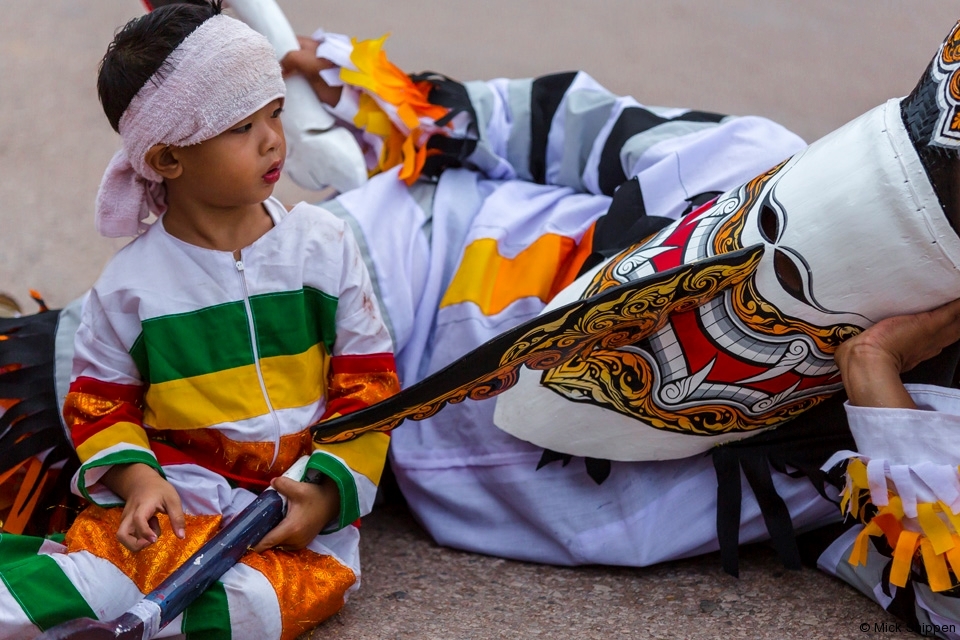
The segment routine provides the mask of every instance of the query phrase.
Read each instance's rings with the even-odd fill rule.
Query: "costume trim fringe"
[[[826,470],[847,459],[846,482],[841,499],[841,512],[864,522],[865,526],[854,543],[848,561],[853,567],[866,565],[871,538],[881,538],[893,551],[889,582],[898,587],[905,587],[912,572],[925,576],[932,591],[941,592],[960,586],[960,468],[952,465],[927,462],[915,465],[894,464],[884,459],[870,458],[851,451],[840,451],[823,466]]]
[[[69,499],[69,480],[78,463],[61,420],[54,379],[55,336],[59,318],[58,311],[48,311],[43,304],[41,313],[15,318],[0,318],[0,519],[0,530],[11,533],[26,533],[43,534],[65,530],[71,517],[72,508],[61,508]]]
[[[433,84],[428,81],[415,82],[388,59],[382,45],[388,36],[384,35],[377,39],[360,41],[351,38],[353,49],[349,57],[355,68],[341,67],[340,78],[344,83],[361,91],[354,125],[382,139],[378,166],[371,171],[371,175],[401,166],[399,176],[409,187],[420,177],[427,157],[440,152],[427,148],[427,141],[435,134],[447,135],[451,130],[449,121],[445,121],[449,112],[448,108],[430,103],[428,97]]]

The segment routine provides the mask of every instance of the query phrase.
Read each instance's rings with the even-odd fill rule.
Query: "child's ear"
[[[182,172],[182,166],[169,145],[161,144],[157,144],[150,148],[144,156],[145,163],[165,179],[174,179],[180,176]]]

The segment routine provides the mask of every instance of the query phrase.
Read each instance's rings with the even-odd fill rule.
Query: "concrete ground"
[[[887,0],[727,0],[722,3],[705,0],[563,0],[405,1],[355,0],[338,4],[313,0],[279,0],[298,31],[308,33],[318,26],[364,38],[393,33],[386,47],[393,60],[407,71],[436,70],[458,79],[520,77],[576,68],[587,70],[615,92],[632,94],[642,102],[773,117],[812,141],[883,100],[908,93],[960,13],[951,2]],[[877,630],[894,619],[848,587],[810,570],[784,573],[764,547],[746,549],[740,580],[722,574],[715,555],[646,569],[544,567],[440,549],[429,540],[399,504],[378,511],[364,523],[364,588],[341,613],[310,636],[316,638],[598,638],[623,637],[690,638],[859,638],[890,635]],[[102,172],[120,142],[101,113],[95,94],[96,66],[115,28],[142,12],[137,0],[0,0],[0,288],[28,307],[27,288],[40,289],[53,307],[63,305],[84,291],[122,241],[99,239],[92,226],[92,205]],[[283,181],[278,193],[285,202],[318,197]]]

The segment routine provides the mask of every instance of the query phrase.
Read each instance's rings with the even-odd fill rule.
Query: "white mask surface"
[[[562,453],[615,460],[647,460],[685,457],[786,422],[843,387],[831,355],[844,339],[888,316],[925,310],[955,299],[960,291],[960,241],[948,222],[900,117],[900,100],[891,100],[830,134],[781,165],[671,225],[646,242],[621,253],[576,281],[553,300],[547,309],[651,274],[755,245],[763,246],[763,255],[753,275],[695,309],[675,314],[651,336],[619,349],[599,350],[544,373],[524,370],[517,385],[498,398],[495,421],[500,428],[524,440]]]

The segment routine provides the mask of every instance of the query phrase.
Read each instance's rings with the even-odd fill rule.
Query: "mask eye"
[[[795,262],[784,252],[778,249],[774,252],[774,269],[777,278],[781,286],[789,295],[806,304],[810,304],[804,293],[802,276]]]
[[[787,247],[774,249],[773,264],[775,275],[782,289],[789,295],[799,301],[823,313],[836,314],[841,312],[831,310],[823,306],[816,298],[814,292],[814,275],[809,265],[801,255]],[[873,322],[858,314],[853,314],[867,321]]]
[[[768,205],[763,205],[759,215],[759,230],[762,237],[771,244],[775,244],[780,234],[780,222],[779,217],[773,209]]]

